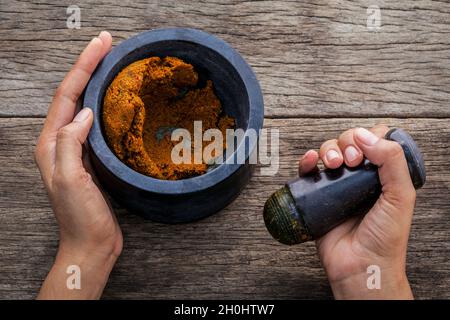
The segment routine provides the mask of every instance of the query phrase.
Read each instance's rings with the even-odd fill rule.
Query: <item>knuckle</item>
[[[54,99],[57,99],[63,97],[65,93],[65,89],[63,84],[61,83],[57,88],[54,95]]]
[[[339,152],[340,149],[338,145],[338,140],[336,139],[332,139],[325,141],[321,146],[319,152],[321,157],[324,157],[328,151],[328,150],[333,149],[338,152]]]
[[[328,141],[324,142],[323,146],[330,147],[337,145],[338,140],[336,139],[329,139],[331,140],[326,140]]]
[[[35,164],[39,166],[39,162],[42,155],[42,147],[38,144],[37,144],[34,150],[33,157],[34,155],[34,160]]]
[[[74,180],[73,177],[73,173],[67,170],[64,170],[56,169],[53,176],[52,182],[53,186],[57,189],[66,189],[71,185],[72,185]]]
[[[384,130],[388,131],[389,129],[389,127],[387,125],[383,124],[379,123],[381,124],[377,124],[371,128],[373,129],[371,130]]]
[[[55,92],[55,98],[58,98],[67,97],[69,91],[70,93],[70,91],[65,82],[63,81],[58,87]]]
[[[64,140],[72,137],[72,133],[71,129],[67,126],[60,128],[57,133],[57,140]]]
[[[412,205],[414,205],[416,201],[416,191],[412,185],[411,186],[411,187],[406,189],[405,192],[404,196],[404,200],[408,203]]]
[[[339,143],[348,143],[350,139],[351,141],[353,138],[353,134],[354,128],[344,131],[339,137],[338,140]]]
[[[72,102],[76,102],[81,94],[81,92],[76,91],[71,87],[70,83],[63,80],[61,84],[58,87],[55,92],[54,99],[67,99]]]
[[[76,170],[72,171],[64,170],[66,171],[58,170],[54,174],[52,182],[55,189],[70,190],[79,190],[83,189],[87,186],[92,182],[92,177],[89,173],[84,170]]]
[[[394,158],[397,157],[404,157],[403,150],[403,149],[399,143],[392,141],[388,141],[387,155],[390,157]]]
[[[378,124],[369,129],[369,131],[370,131],[374,134],[381,138],[385,136],[385,134],[389,131],[389,127],[383,124]]]
[[[93,181],[91,174],[84,170],[83,170],[79,175],[78,179],[83,186],[86,186],[91,185],[91,184]]]
[[[45,154],[49,152],[47,148],[42,142],[38,142],[36,146],[35,147],[33,154],[35,164],[39,167],[42,160],[45,156]]]
[[[402,190],[398,190],[396,195],[396,199],[395,199],[398,204],[399,207],[404,208],[413,209],[416,201],[416,191],[412,185],[411,183],[411,187],[404,187]]]
[[[67,189],[69,178],[67,175],[59,171],[58,171],[54,173],[52,180],[52,189],[55,190],[63,190]]]
[[[334,143],[335,139],[330,139],[332,140],[328,140],[324,142],[323,142],[320,148],[320,151],[324,151],[328,149],[329,147],[333,145],[333,141]]]

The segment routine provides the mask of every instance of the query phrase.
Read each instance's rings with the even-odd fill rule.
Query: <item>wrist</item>
[[[367,299],[406,300],[414,298],[409,284],[405,270],[401,268],[380,267],[379,274],[372,273],[368,273],[366,268],[360,272],[356,273],[338,280],[330,281],[333,294],[336,299]],[[379,277],[378,286],[374,277]]]
[[[86,271],[94,270],[100,275],[109,274],[119,256],[112,250],[89,246],[84,246],[74,247],[60,244],[55,261],[55,264],[61,265],[74,264],[81,266],[85,266],[87,269]]]
[[[54,263],[50,272],[42,287],[38,297],[40,299],[99,299],[107,282],[110,273],[118,257],[113,251],[104,250],[93,247],[75,247],[61,243]]]
[[[101,243],[90,241],[71,240],[61,236],[57,254],[56,261],[61,260],[76,259],[94,264],[108,263],[115,262],[121,254],[122,248],[122,240],[116,241],[118,244],[113,242]]]

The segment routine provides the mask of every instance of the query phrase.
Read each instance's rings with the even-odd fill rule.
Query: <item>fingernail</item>
[[[98,38],[102,39],[101,38],[102,34],[106,34],[105,35],[109,32],[105,31],[101,31],[98,36]]]
[[[352,162],[356,160],[358,158],[359,154],[359,153],[355,147],[353,146],[348,146],[345,150],[345,155],[346,159],[348,162]]]
[[[75,117],[73,120],[73,122],[83,122],[88,119],[90,112],[91,112],[89,108],[83,108]]]
[[[330,162],[334,160],[335,159],[339,158],[340,156],[338,152],[332,149],[330,150],[328,150],[326,154],[327,161]]]
[[[359,128],[355,130],[355,132],[361,142],[363,142],[365,145],[372,146],[377,143],[379,139],[376,135],[369,131],[363,128]]]

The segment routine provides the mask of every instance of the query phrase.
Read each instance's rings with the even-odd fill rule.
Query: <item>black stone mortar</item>
[[[217,212],[234,200],[249,181],[253,165],[248,163],[249,156],[256,147],[256,143],[245,143],[244,139],[235,149],[234,158],[241,148],[245,149],[246,164],[233,164],[223,163],[203,175],[187,179],[172,181],[155,179],[138,173],[119,160],[108,146],[104,137],[102,121],[102,109],[105,92],[116,75],[125,67],[135,61],[154,56],[164,57],[171,56],[177,57],[192,65],[199,74],[200,84],[207,79],[213,80],[215,92],[219,99],[226,114],[236,119],[236,127],[246,130],[253,129],[258,132],[262,128],[264,113],[263,97],[255,74],[241,56],[225,42],[207,33],[195,29],[171,28],[143,32],[119,44],[106,56],[96,70],[85,91],[83,105],[92,109],[94,114],[94,122],[88,138],[88,149],[95,172],[103,188],[119,203],[132,212],[141,215],[145,218],[164,223],[181,223],[197,220]]]

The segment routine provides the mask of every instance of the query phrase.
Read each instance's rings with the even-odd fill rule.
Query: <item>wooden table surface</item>
[[[125,240],[123,253],[112,273],[103,296],[108,298],[332,298],[331,292],[312,243],[291,247],[276,243],[266,231],[262,218],[262,207],[267,197],[296,173],[297,158],[309,148],[318,148],[322,142],[353,126],[369,126],[382,122],[409,130],[417,140],[424,154],[428,175],[427,185],[419,191],[408,250],[407,271],[416,298],[450,298],[450,126],[450,3],[446,1],[323,1],[242,1],[238,0],[190,1],[160,0],[76,1],[81,10],[81,29],[68,29],[66,9],[73,1],[8,1],[0,0],[0,298],[34,298],[53,261],[58,241],[57,227],[33,157],[33,150],[55,89],[87,42],[105,28],[113,34],[114,45],[137,33],[154,28],[174,26],[198,28],[214,34],[228,42],[241,53],[253,68],[261,84],[265,100],[265,128],[280,128],[280,171],[275,177],[261,176],[258,167],[250,183],[238,198],[218,214],[192,224],[170,226],[145,221],[121,209],[116,210]],[[367,7],[377,4],[381,9],[381,29],[374,31],[367,28]]]

